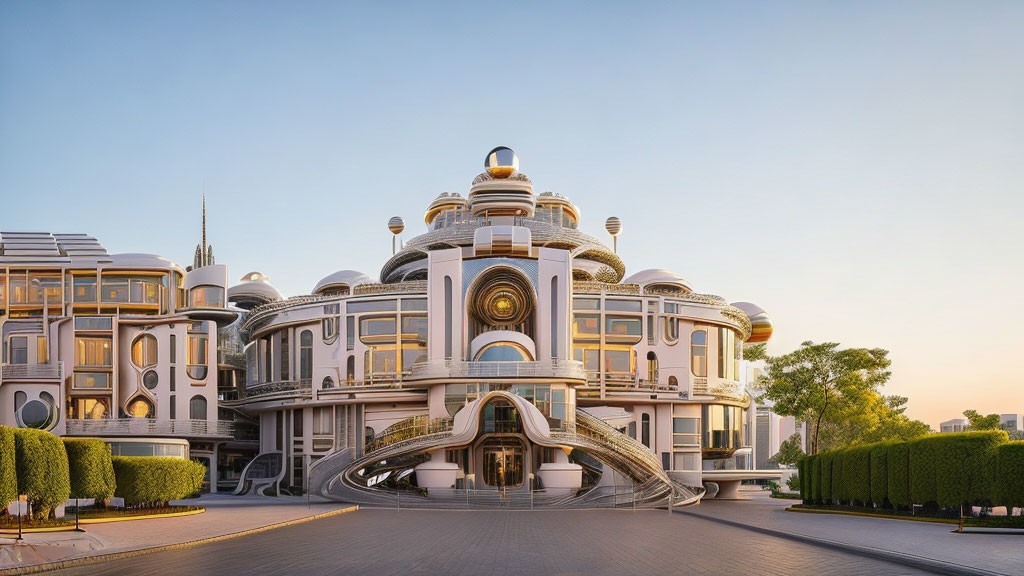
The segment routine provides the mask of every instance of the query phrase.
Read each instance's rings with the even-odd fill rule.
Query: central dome
[[[519,168],[519,160],[514,151],[507,147],[500,146],[491,150],[486,157],[484,165],[488,174],[494,178],[507,178],[517,173]]]

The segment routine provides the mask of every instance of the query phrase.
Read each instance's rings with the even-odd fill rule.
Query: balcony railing
[[[692,395],[697,396],[710,396],[718,398],[733,399],[742,399],[746,398],[746,391],[741,383],[732,381],[722,381],[711,384],[708,383],[708,378],[694,378],[692,385]]]
[[[244,395],[246,399],[275,396],[289,397],[296,396],[302,396],[311,397],[312,391],[311,381],[273,381],[275,382],[257,383],[246,387]]]
[[[115,419],[70,419],[66,421],[68,436],[113,436],[162,437],[166,436],[184,438],[231,438],[233,434],[233,424],[227,421],[189,420],[161,420],[146,418],[119,418]]]
[[[54,364],[4,364],[2,367],[2,380],[51,380],[60,381],[63,377],[63,362],[59,362]]]
[[[470,362],[447,360],[432,360],[415,363],[407,380],[416,380],[440,378],[560,378],[580,380],[586,380],[587,374],[581,361],[555,359],[551,360],[530,362],[480,361]]]

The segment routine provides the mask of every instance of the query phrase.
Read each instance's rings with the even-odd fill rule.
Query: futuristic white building
[[[755,411],[741,372],[743,345],[771,337],[771,318],[756,305],[698,293],[684,277],[661,269],[629,274],[613,248],[579,230],[580,210],[563,195],[535,192],[511,149],[495,148],[465,196],[443,193],[426,206],[426,232],[406,242],[383,266],[378,280],[351,270],[330,272],[307,295],[284,299],[264,275],[252,271],[227,290],[227,268],[215,264],[204,234],[189,271],[154,255],[108,255],[92,237],[8,232],[0,238],[0,311],[4,351],[0,406],[0,424],[46,428],[58,434],[107,437],[175,437],[189,440],[192,457],[204,458],[210,467],[211,487],[275,494],[309,491],[348,501],[387,502],[400,497],[438,505],[498,494],[507,499],[527,494],[539,506],[687,504],[719,489],[729,494],[753,466]],[[623,229],[614,216],[605,225],[614,239]],[[396,216],[387,225],[396,236],[406,225]]]
[[[0,232],[0,330],[2,334],[2,370],[0,374],[0,425],[47,429],[59,435],[154,439],[149,445],[133,443],[138,449],[156,453],[174,444],[159,441],[163,437],[189,440],[192,458],[203,459],[217,478],[217,448],[233,438],[232,424],[218,420],[217,323],[231,323],[236,314],[226,308],[225,293],[228,275],[226,266],[209,265],[186,271],[167,259],[147,254],[109,254],[94,238],[80,234],[55,234],[31,232]]]
[[[579,231],[580,210],[565,197],[547,192],[535,195],[532,182],[518,170],[518,158],[508,148],[497,148],[486,157],[486,171],[474,179],[467,195],[441,194],[426,207],[426,232],[410,240],[383,265],[378,282],[351,269],[330,273],[313,287],[311,295],[283,299],[257,278],[233,287],[228,294],[267,302],[247,311],[237,326],[245,348],[245,384],[237,398],[223,403],[260,418],[260,454],[247,471],[238,491],[312,491],[347,500],[375,502],[402,496],[437,501],[489,490],[509,494],[533,492],[553,505],[584,505],[611,494],[632,493],[639,502],[695,502],[711,477],[752,468],[753,406],[739,375],[743,344],[768,340],[772,322],[764,311],[748,302],[731,305],[717,296],[698,294],[682,276],[663,270],[645,270],[625,277],[625,263],[601,241]],[[406,225],[394,217],[388,227],[397,235]],[[622,228],[614,217],[607,224],[614,238]]]

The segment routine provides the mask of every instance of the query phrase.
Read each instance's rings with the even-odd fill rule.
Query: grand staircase
[[[441,447],[460,440],[453,437],[450,423],[414,417],[398,423],[379,434],[368,446],[366,454],[357,459],[351,447],[335,452],[317,461],[310,469],[309,481],[310,491],[331,499],[391,507],[491,509],[642,507],[686,506],[698,503],[705,489],[683,485],[668,476],[655,454],[644,445],[583,410],[577,408],[575,429],[567,431],[551,431],[550,436],[551,445],[579,448],[609,468],[617,471],[632,480],[630,486],[594,486],[571,493],[548,493],[543,490],[500,491],[496,490],[433,489],[429,491],[379,486],[368,488],[360,475],[372,467],[375,474],[385,474],[389,462],[398,469],[401,465],[393,460]]]

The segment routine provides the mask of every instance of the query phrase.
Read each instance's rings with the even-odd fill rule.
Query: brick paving
[[[70,532],[37,533],[25,535],[25,544],[16,545],[11,538],[0,538],[0,570],[18,567],[112,553],[130,551],[165,545],[182,543],[254,529],[350,507],[337,502],[313,501],[308,507],[305,500],[296,498],[243,497],[227,495],[204,495],[201,499],[176,502],[180,504],[204,505],[208,511],[197,515],[172,518],[149,519],[86,525],[84,533]]]
[[[703,574],[870,575],[925,574],[907,567],[752,532],[683,514],[660,511],[595,510],[565,511],[405,511],[367,509],[235,539],[74,568],[60,573],[72,575],[240,574],[313,576],[322,574],[371,575],[539,575]]]
[[[744,501],[705,501],[699,507],[688,509],[686,513],[713,519],[722,519],[768,529],[877,550],[917,556],[967,568],[1014,576],[1024,575],[1024,536],[991,534],[959,534],[952,532],[954,525],[850,516],[787,512],[784,508],[798,501],[770,499],[758,493],[747,493],[752,499]]]

